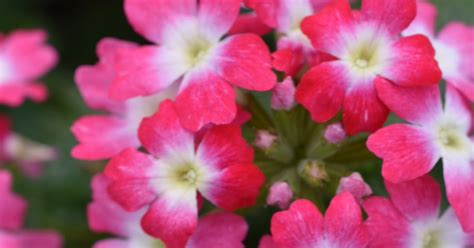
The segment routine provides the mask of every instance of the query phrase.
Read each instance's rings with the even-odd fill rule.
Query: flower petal
[[[48,94],[47,89],[44,85],[37,83],[15,82],[9,82],[0,86],[0,104],[4,104],[11,107],[16,107],[22,104],[26,97],[36,102],[41,102],[46,100]]]
[[[251,12],[252,13],[243,13],[237,17],[237,18],[230,30],[229,29],[228,35],[246,33],[252,33],[257,35],[262,36],[272,31],[272,29],[263,23],[262,22],[256,14]]]
[[[9,172],[0,170],[0,219],[2,220],[0,223],[0,228],[5,229],[19,229],[23,225],[23,221],[26,213],[27,204],[24,199],[11,192],[12,182],[12,177]]]
[[[394,183],[398,183],[414,179],[428,173],[434,166],[440,156],[440,152],[438,147],[433,140],[430,133],[422,128],[403,124],[395,124],[379,130],[370,136],[367,142],[367,148],[377,156],[383,159],[382,172],[383,177],[387,180]]]
[[[198,16],[199,22],[199,26],[203,28],[202,30],[207,36],[211,40],[219,40],[232,26],[236,20],[239,14],[240,6],[242,0],[199,0],[199,12]]]
[[[416,18],[411,23],[408,28],[403,31],[403,36],[408,36],[418,34],[423,34],[429,37],[434,37],[435,27],[436,22],[437,10],[436,6],[431,3],[422,1],[417,1],[417,11]]]
[[[385,28],[394,36],[398,36],[404,29],[408,27],[411,22],[415,19],[417,6],[415,0],[363,0],[361,8],[361,21],[374,22],[381,26]]]
[[[473,115],[472,109],[468,103],[458,91],[452,86],[448,85],[446,91],[446,97],[444,109],[444,112],[450,119],[455,120],[456,125],[458,125],[462,131],[463,131],[467,134],[471,130]]]

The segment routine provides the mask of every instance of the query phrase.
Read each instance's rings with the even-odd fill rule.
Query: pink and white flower
[[[474,140],[469,135],[472,125],[472,109],[454,87],[448,85],[445,104],[443,109],[439,90],[437,86],[408,89],[385,81],[377,85],[379,92],[384,92],[384,102],[399,116],[412,124],[394,124],[381,129],[369,137],[367,145],[370,150],[383,160],[382,174],[385,179],[393,183],[398,183],[418,178],[428,173],[435,165],[438,160],[442,157],[445,183],[448,199],[460,221],[465,231],[470,232],[474,231],[474,213],[470,210],[474,204]]]
[[[57,157],[56,149],[46,145],[35,142],[15,133],[11,129],[11,122],[6,116],[0,116],[0,166],[4,163],[15,163],[22,171],[26,175],[30,177],[37,177],[41,176],[43,169],[45,163],[55,160]]]
[[[96,232],[106,232],[119,237],[98,241],[93,248],[151,248],[164,247],[163,243],[159,240],[145,233],[140,226],[140,219],[147,210],[144,208],[136,212],[128,212],[110,198],[107,192],[107,188],[110,184],[111,180],[102,174],[94,176],[92,183],[93,200],[88,207],[88,215],[89,225],[92,230]],[[248,228],[247,224],[243,218],[235,214],[222,212],[215,212],[207,215],[199,219],[196,229],[189,239],[184,247],[189,248],[218,248],[222,247],[239,248],[243,248],[242,240],[245,238]]]
[[[183,127],[180,122],[173,103],[167,100],[161,104],[158,112],[151,117],[144,119],[139,130],[139,137],[142,145],[151,155],[146,154],[131,148],[124,151],[110,161],[105,170],[106,176],[112,179],[108,194],[127,211],[137,211],[145,207],[146,212],[141,221],[142,226],[146,233],[160,239],[169,247],[183,247],[188,239],[196,229],[198,213],[198,199],[205,198],[218,207],[228,211],[253,205],[264,181],[264,174],[252,163],[253,157],[253,151],[241,136],[240,127],[233,125],[214,126],[207,130],[205,134],[197,136]]]
[[[6,35],[0,34],[0,105],[5,105],[13,107],[21,105],[26,97],[38,102],[45,100],[47,96],[47,91],[46,87],[37,81],[40,77],[53,68],[56,63],[58,58],[56,51],[50,46],[46,44],[47,34],[41,30],[18,30]]]
[[[321,214],[317,208],[309,200],[298,200],[292,203],[289,210],[278,212],[272,217],[271,229],[273,240],[277,248],[304,248],[311,247],[362,248],[367,246],[369,236],[363,222],[360,208],[354,197],[349,193],[343,193],[334,197],[329,206],[324,217]],[[266,247],[271,247],[272,243],[266,240]]]
[[[437,13],[437,9],[433,4],[423,1],[418,1],[417,10],[417,16],[410,26],[401,34],[405,35],[422,34],[427,36],[431,41],[436,52],[436,58],[443,74],[443,78],[450,84],[457,88],[461,92],[472,102],[474,101],[474,27],[456,21],[447,24],[436,37],[435,32],[435,24]]]
[[[363,206],[368,215],[366,223],[367,228],[371,236],[371,241],[368,247],[379,248],[394,247],[401,248],[424,247],[448,247],[457,248],[472,247],[474,244],[473,234],[469,235],[463,232],[458,219],[449,207],[440,217],[441,193],[439,185],[434,179],[427,175],[411,181],[395,184],[385,181],[385,185],[391,199],[375,196],[371,197],[364,201]]]
[[[315,49],[334,56],[335,60],[319,64],[305,74],[297,88],[296,100],[309,110],[314,121],[319,122],[326,122],[336,116],[341,109],[344,128],[349,135],[361,132],[372,132],[382,127],[389,113],[387,107],[382,101],[381,92],[374,86],[381,81],[387,81],[393,84],[406,87],[413,86],[426,86],[438,84],[441,78],[441,74],[434,56],[434,50],[428,38],[422,35],[399,38],[399,34],[409,25],[416,15],[416,0],[363,0],[361,10],[356,14],[351,9],[348,0],[336,0],[314,15],[303,20],[301,27],[303,33],[307,35]]]
[[[11,248],[57,248],[61,247],[62,239],[58,234],[52,231],[37,231],[23,230],[21,229],[26,212],[27,204],[25,200],[15,194],[11,191],[12,179],[11,175],[8,172],[0,170],[0,247]]]
[[[120,50],[116,62],[117,76],[114,81],[110,93],[113,98],[123,100],[138,96],[146,96],[154,94],[174,85],[179,85],[179,91],[175,101],[177,112],[183,125],[194,132],[209,123],[218,124],[228,124],[235,118],[237,109],[235,101],[236,97],[234,86],[249,90],[260,91],[270,90],[275,85],[276,77],[271,69],[271,56],[268,48],[261,38],[254,34],[240,34],[221,39],[235,22],[239,12],[241,0],[139,0],[125,0],[125,11],[129,21],[135,30],[155,44],[136,48]]]
[[[274,60],[273,64],[276,69],[284,72],[288,75],[292,76],[296,74],[306,65],[315,65],[319,63],[322,57],[311,45],[310,41],[303,33],[300,27],[302,20],[306,17],[310,16],[318,11],[328,4],[332,0],[245,0],[246,6],[254,10],[257,15],[261,19],[263,23],[270,27],[275,28],[278,37],[277,46],[277,50],[273,55]]]
[[[90,66],[81,66],[76,70],[75,80],[85,102],[91,109],[108,112],[110,115],[90,115],[82,117],[73,124],[72,131],[79,143],[72,151],[72,156],[78,159],[93,160],[107,159],[117,154],[124,149],[128,147],[139,147],[140,143],[138,139],[138,127],[143,118],[150,116],[155,113],[158,108],[160,102],[166,99],[173,99],[177,92],[177,87],[171,86],[156,94],[145,97],[138,97],[124,101],[119,101],[109,98],[109,92],[116,73],[114,62],[120,50],[131,48],[138,48],[137,44],[116,39],[110,38],[105,38],[98,43],[97,50],[99,61],[96,65]]]

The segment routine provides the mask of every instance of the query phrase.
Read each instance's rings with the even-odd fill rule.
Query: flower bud
[[[313,186],[320,186],[323,182],[324,181],[328,181],[328,175],[326,171],[325,166],[323,162],[319,160],[303,160],[298,166],[298,172],[301,177],[309,184]]]
[[[255,146],[263,150],[266,150],[270,148],[275,142],[278,138],[277,136],[270,133],[269,131],[265,130],[258,130],[256,136],[254,143]]]
[[[360,203],[362,202],[362,198],[368,196],[372,194],[372,190],[370,186],[365,182],[360,174],[356,172],[354,172],[349,176],[341,178],[340,181],[339,185],[337,189],[337,194],[344,192],[348,192],[353,194],[357,201]]]
[[[283,82],[279,83],[276,84],[272,91],[271,104],[272,108],[276,110],[288,110],[292,108],[294,106],[295,102],[295,88],[294,83],[291,77],[287,77]]]
[[[324,133],[324,137],[329,143],[333,144],[337,144],[343,141],[347,137],[346,134],[346,133],[341,124],[342,123],[334,123],[327,126],[327,127]]]
[[[266,200],[267,204],[270,205],[279,207],[281,209],[286,209],[288,208],[292,198],[293,198],[293,192],[289,185],[285,182],[275,182],[270,188],[269,193]]]

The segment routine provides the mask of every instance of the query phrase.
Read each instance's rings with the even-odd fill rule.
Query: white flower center
[[[439,145],[444,153],[448,153],[467,154],[471,153],[472,147],[471,141],[468,136],[453,123],[446,122],[438,126],[435,134]]]
[[[436,231],[427,231],[429,232],[425,233],[422,239],[422,248],[438,248],[440,243],[437,237],[438,237],[438,235]]]
[[[190,188],[198,189],[202,185],[204,177],[204,171],[196,165],[192,163],[185,163],[185,164],[174,166],[171,173],[171,179],[176,186]]]
[[[201,37],[197,37],[197,38],[191,41],[188,45],[186,51],[186,59],[190,67],[194,67],[198,65],[203,61],[204,61],[209,53],[210,48],[211,49],[212,45],[210,42],[205,39]]]

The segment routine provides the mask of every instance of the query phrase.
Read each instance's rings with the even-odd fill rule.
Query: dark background
[[[35,180],[26,178],[12,167],[15,177],[15,190],[28,200],[29,206],[26,227],[31,228],[49,228],[58,230],[65,237],[65,247],[89,247],[96,240],[105,236],[91,233],[88,229],[85,208],[91,197],[89,185],[92,172],[102,169],[103,163],[86,163],[73,160],[68,154],[75,142],[69,130],[72,122],[80,116],[89,112],[82,102],[73,82],[73,75],[75,68],[82,64],[92,64],[96,63],[95,48],[97,41],[104,37],[114,37],[146,43],[141,37],[134,33],[124,17],[121,0],[0,0],[0,32],[4,33],[19,28],[45,28],[49,33],[51,42],[60,52],[60,62],[59,66],[43,80],[50,89],[50,98],[44,104],[34,104],[28,101],[20,108],[11,109],[0,107],[0,113],[6,113],[13,118],[15,131],[35,140],[54,146],[60,150],[60,159],[48,165],[43,178]],[[458,20],[474,25],[474,0],[432,0],[439,7],[438,28],[452,20]],[[257,237],[269,231],[253,228],[249,248],[258,242]],[[252,223],[267,222],[270,215],[252,219]],[[373,184],[376,192],[384,191]]]

